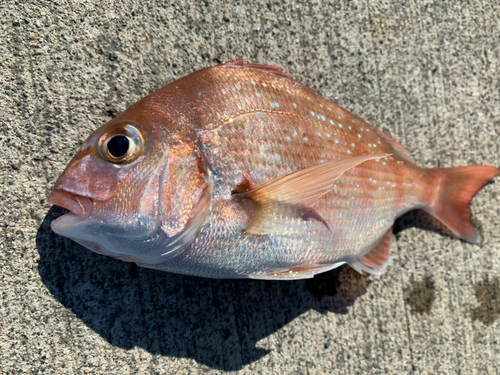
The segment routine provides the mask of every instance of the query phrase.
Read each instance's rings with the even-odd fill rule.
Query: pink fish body
[[[480,166],[425,170],[412,164],[408,152],[390,137],[296,81],[276,67],[251,64],[238,60],[201,70],[174,82],[144,98],[92,134],[72,160],[55,185],[48,201],[71,210],[51,223],[54,232],[72,239],[93,251],[147,267],[178,273],[217,278],[291,279],[306,278],[348,262],[355,269],[377,274],[389,263],[393,221],[407,211],[418,208],[425,210],[443,222],[456,236],[473,243],[480,243],[481,237],[470,221],[469,202],[484,184],[500,173],[496,167]]]

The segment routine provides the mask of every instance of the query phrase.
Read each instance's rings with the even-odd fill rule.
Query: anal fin
[[[391,227],[380,239],[368,253],[359,259],[350,263],[351,267],[361,273],[364,271],[371,274],[380,275],[382,270],[384,270],[386,266],[392,264],[392,258],[390,255],[392,244],[393,231]]]

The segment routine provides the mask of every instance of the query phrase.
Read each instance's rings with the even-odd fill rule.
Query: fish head
[[[123,120],[123,116],[119,116],[90,135],[59,178],[48,198],[50,203],[66,208],[70,212],[54,220],[51,225],[54,232],[72,239],[93,251],[129,261],[135,260],[137,249],[125,245],[149,238],[157,232],[162,220],[161,197],[165,194],[162,190],[168,177],[169,146],[167,129],[152,122],[143,121],[139,122]],[[143,248],[139,252],[148,250]]]

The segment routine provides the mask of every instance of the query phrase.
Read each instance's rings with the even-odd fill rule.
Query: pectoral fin
[[[271,181],[259,187],[243,192],[239,189],[233,192],[233,197],[237,200],[251,200],[254,204],[251,222],[245,232],[256,235],[262,235],[283,234],[290,220],[294,218],[315,219],[323,222],[327,226],[326,222],[314,211],[314,206],[322,196],[330,190],[336,180],[345,172],[366,161],[390,156],[392,154],[377,154],[350,158],[345,160],[322,163]]]

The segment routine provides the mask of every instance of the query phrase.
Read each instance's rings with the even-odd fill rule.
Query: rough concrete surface
[[[58,175],[90,132],[147,94],[188,73],[224,60],[248,57],[254,62],[283,66],[299,80],[393,136],[409,149],[416,164],[425,167],[445,167],[478,164],[500,165],[500,6],[498,1],[406,1],[389,0],[319,1],[210,0],[145,1],[131,0],[109,1],[88,0],[22,1],[0,1],[0,280],[0,373],[67,374],[186,374],[235,372],[243,374],[401,374],[498,374],[500,355],[500,179],[484,188],[473,201],[472,211],[486,241],[480,246],[468,244],[438,232],[421,214],[408,214],[397,222],[393,265],[380,277],[363,277],[346,267],[303,282],[220,281],[155,272],[93,253],[50,231],[50,222],[65,211],[48,205],[46,198]]]

